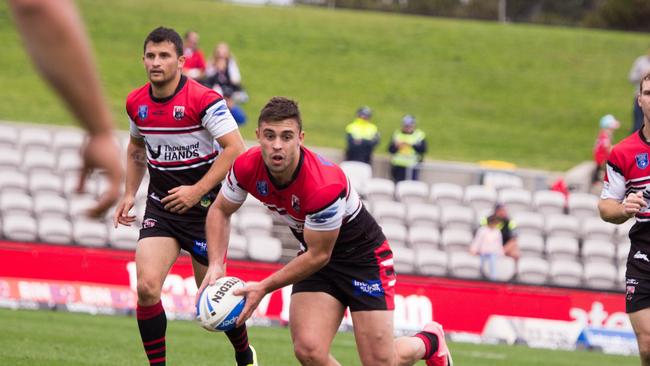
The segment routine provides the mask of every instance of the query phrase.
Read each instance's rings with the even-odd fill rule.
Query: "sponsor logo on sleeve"
[[[310,220],[316,223],[323,223],[330,219],[336,215],[338,211],[340,203],[340,201],[338,201],[326,209],[322,211],[310,216]]]
[[[355,296],[365,296],[378,297],[384,295],[384,290],[380,280],[366,280],[368,281],[353,280],[352,284],[354,288],[354,292]]]
[[[635,156],[636,163],[637,167],[641,169],[645,169],[649,164],[648,153],[640,153]]]

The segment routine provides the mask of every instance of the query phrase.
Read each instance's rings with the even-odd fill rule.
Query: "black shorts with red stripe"
[[[139,240],[150,237],[170,237],[176,239],[182,249],[186,251],[198,262],[207,266],[208,262],[205,228],[205,220],[185,221],[173,220],[166,216],[159,215],[147,205],[144,216],[142,227],[140,231]]]
[[[356,250],[350,256],[333,256],[330,262],[324,267],[305,279],[294,284],[292,293],[309,292],[323,292],[332,296],[352,311],[383,310],[394,310],[394,300],[396,276],[393,265],[393,254],[386,239],[379,243],[362,250]]]

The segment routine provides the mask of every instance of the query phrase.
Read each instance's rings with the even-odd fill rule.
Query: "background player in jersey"
[[[380,227],[365,208],[343,172],[339,167],[304,147],[301,117],[296,102],[285,98],[277,97],[271,99],[261,111],[256,132],[260,146],[250,149],[236,159],[215,202],[208,213],[207,232],[210,263],[202,288],[224,274],[223,256],[227,249],[229,234],[229,217],[242,205],[248,192],[257,198],[289,225],[303,249],[300,254],[277,272],[260,282],[250,282],[239,292],[248,298],[238,323],[243,324],[266,294],[293,283],[293,291],[290,309],[290,326],[296,358],[304,365],[339,365],[328,351],[346,310],[350,309],[360,358],[364,365],[410,365],[424,358],[427,365],[448,366],[451,362],[441,326],[434,322],[426,325],[423,331],[412,337],[393,338],[393,303],[395,279],[391,250]]]
[[[97,204],[89,210],[90,216],[97,217],[101,216],[118,200],[124,171],[115,157],[119,155],[119,149],[114,139],[112,115],[109,107],[105,100],[87,36],[77,10],[73,2],[69,0],[10,0],[9,4],[17,27],[27,50],[33,62],[44,78],[64,100],[73,114],[88,132],[88,138],[82,151],[83,165],[77,190],[83,191],[86,178],[94,168],[103,169],[110,185]]]
[[[647,205],[650,198],[650,74],[646,74],[640,82],[640,90],[638,101],[644,115],[643,127],[614,146],[607,162],[607,168],[599,208],[601,217],[606,221],[617,224],[623,223],[634,216],[636,221],[629,234],[631,245],[627,260],[626,281],[626,309],[636,335],[643,366],[650,366],[650,259],[650,210]]]
[[[135,90],[128,96],[126,106],[130,121],[131,139],[128,148],[126,181],[124,197],[118,205],[114,218],[114,224],[130,225],[136,219],[128,212],[134,205],[135,195],[148,165],[150,180],[146,208],[136,252],[137,288],[138,300],[137,313],[138,325],[145,350],[151,365],[165,365],[165,341],[166,317],[160,298],[163,283],[181,248],[190,252],[197,285],[201,282],[207,269],[207,254],[205,248],[205,216],[234,158],[246,149],[235,122],[220,95],[181,74],[184,60],[181,37],[172,29],[160,27],[152,31],[145,40],[143,61],[150,82]],[[256,365],[254,351],[249,345],[245,325],[225,333],[235,347],[237,365]]]

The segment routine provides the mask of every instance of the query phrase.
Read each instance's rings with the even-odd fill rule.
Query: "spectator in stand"
[[[243,88],[240,70],[234,56],[231,52],[228,44],[224,42],[220,42],[215,48],[211,59],[207,67],[205,84],[209,87],[214,89],[220,93],[222,89],[227,87],[233,89],[233,99],[237,104],[248,102],[248,96]]]
[[[185,63],[183,66],[183,74],[195,80],[200,80],[204,78],[206,69],[206,64],[204,56],[202,52],[198,47],[199,41],[199,34],[194,31],[188,31],[185,35],[183,44],[184,50]]]
[[[503,239],[501,231],[498,227],[499,223],[501,223],[501,219],[494,214],[486,218],[486,225],[480,227],[477,231],[473,241],[470,247],[470,252],[474,255],[479,255],[481,260],[481,267],[485,272],[485,267],[487,264],[487,277],[491,280],[496,280],[496,261],[498,257],[504,255]]]
[[[380,136],[376,125],[371,122],[372,115],[372,111],[368,106],[363,106],[357,110],[357,118],[346,126],[346,134],[347,146],[345,154],[345,160],[352,161],[358,161],[371,164],[373,151],[379,142]]]
[[[233,99],[233,92],[232,88],[228,87],[224,87],[222,90],[222,95],[226,102],[226,104],[230,111],[238,126],[241,126],[246,123],[247,117],[244,111]]]
[[[498,203],[495,207],[493,215],[498,218],[497,227],[501,233],[503,252],[506,256],[509,256],[515,259],[518,259],[520,255],[517,239],[518,234],[516,224],[509,216],[505,205]],[[486,217],[481,220],[481,226],[486,226],[488,223]]]
[[[650,72],[650,46],[646,55],[639,56],[634,62],[629,75],[629,80],[635,87],[635,91],[633,107],[633,121],[632,132],[639,130],[643,125],[643,119],[644,117],[643,112],[637,101],[638,97],[637,87],[643,77]]]
[[[419,175],[419,166],[423,159],[423,157],[427,150],[426,135],[422,130],[416,128],[416,121],[414,116],[410,115],[403,116],[401,129],[394,132],[389,147],[389,151],[392,155],[391,162],[391,172],[393,180],[397,182],[404,180],[417,180]]]
[[[593,174],[591,183],[593,184],[598,182],[602,179],[600,174],[604,173],[607,161],[609,157],[612,146],[612,138],[614,131],[620,127],[619,122],[613,115],[609,114],[604,116],[600,119],[600,131],[596,140],[593,151],[593,156],[596,167]]]

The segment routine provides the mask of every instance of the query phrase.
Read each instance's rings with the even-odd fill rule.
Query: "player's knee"
[[[329,357],[329,351],[323,347],[319,347],[317,344],[306,342],[294,342],[294,353],[296,357],[302,365],[323,365],[328,363]]]
[[[639,349],[641,359],[644,365],[650,365],[650,333],[644,333],[646,332],[637,334],[637,338]]]
[[[393,354],[389,352],[373,352],[363,356],[362,359],[362,364],[365,366],[392,366],[396,364],[396,362]]]
[[[161,285],[156,281],[144,278],[139,278],[137,282],[137,291],[139,303],[143,305],[150,305],[157,302],[160,298],[161,290]]]

